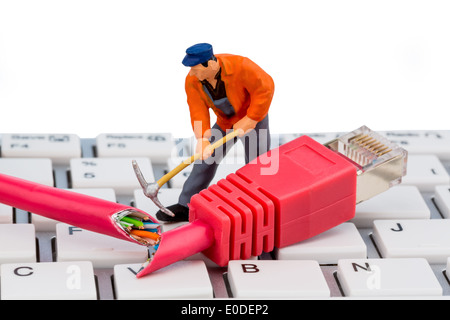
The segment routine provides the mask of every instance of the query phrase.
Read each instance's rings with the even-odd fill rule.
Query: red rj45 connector
[[[393,185],[398,184],[406,173],[407,152],[366,127],[362,127],[323,145],[306,136],[302,136],[265,154],[191,198],[190,206],[190,223],[163,233],[158,248],[150,260],[145,263],[136,277],[140,277],[199,252],[203,253],[220,266],[226,265],[229,260],[244,259],[298,242],[312,237],[354,217],[356,204],[386,190]],[[90,230],[138,243],[119,223],[121,217],[128,215],[140,218],[151,219],[146,213],[131,207],[65,191],[6,176],[0,174],[0,201],[9,205]]]

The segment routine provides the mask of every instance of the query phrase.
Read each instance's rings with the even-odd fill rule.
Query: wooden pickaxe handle
[[[201,158],[201,153],[196,153],[189,158],[181,162],[180,164],[157,181],[157,184],[161,187],[176,175],[191,164],[197,160]],[[238,132],[236,129],[211,145],[210,146],[210,147],[212,151],[221,146],[230,140],[238,136]]]

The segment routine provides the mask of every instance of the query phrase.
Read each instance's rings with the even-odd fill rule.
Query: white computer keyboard
[[[216,299],[221,298],[266,299],[390,297],[421,297],[450,298],[450,131],[393,131],[381,133],[408,150],[408,172],[401,185],[358,205],[354,219],[309,240],[243,261],[231,261],[227,267],[218,267],[200,253],[138,280],[135,275],[148,254],[145,247],[81,229],[0,204],[0,299]],[[148,181],[159,178],[183,157],[190,155],[192,151],[192,139],[178,139],[167,133],[150,134],[103,134],[91,139],[82,139],[72,134],[1,134],[0,172],[60,188],[69,188],[75,191],[134,206],[153,215],[158,211],[152,201],[144,196],[132,169],[131,159],[136,159]],[[190,171],[189,167],[169,182],[167,188],[161,189],[158,198],[166,206],[176,203],[182,186]],[[243,150],[238,144],[219,168],[214,182],[243,166]],[[273,135],[273,147],[291,140],[301,134]],[[323,144],[341,133],[320,133],[309,135]],[[179,226],[184,223],[163,224],[163,232]]]

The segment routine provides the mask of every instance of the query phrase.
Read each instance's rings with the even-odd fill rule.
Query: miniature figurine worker
[[[214,55],[212,45],[205,43],[201,43],[189,47],[186,51],[186,55],[182,62],[184,66],[191,68],[186,78],[185,87],[190,112],[191,122],[197,142],[197,152],[202,153],[202,161],[194,163],[192,172],[184,184],[178,204],[167,207],[176,215],[172,218],[160,211],[156,215],[159,220],[168,221],[188,221],[189,213],[188,204],[193,195],[208,187],[216,172],[218,164],[238,138],[229,141],[221,150],[217,149],[213,152],[208,148],[216,139],[220,139],[230,130],[239,130],[239,139],[243,141],[245,149],[245,159],[247,163],[270,149],[270,139],[268,117],[268,113],[274,92],[274,83],[271,77],[258,66],[248,58],[236,55],[226,54],[220,54]],[[210,128],[210,108],[217,117],[216,123]],[[215,161],[208,161],[210,156]],[[252,135],[252,139],[247,139],[243,140]]]

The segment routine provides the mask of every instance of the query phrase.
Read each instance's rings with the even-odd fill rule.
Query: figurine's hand
[[[249,118],[250,117],[246,116],[244,117],[234,124],[233,129],[238,131],[239,133],[239,137],[241,137],[247,133],[255,128],[258,122]]]
[[[197,153],[201,154],[201,155],[200,159],[205,160],[211,156],[213,151],[211,148],[211,145],[208,139],[204,138],[199,138],[201,139],[197,139],[196,152]]]

